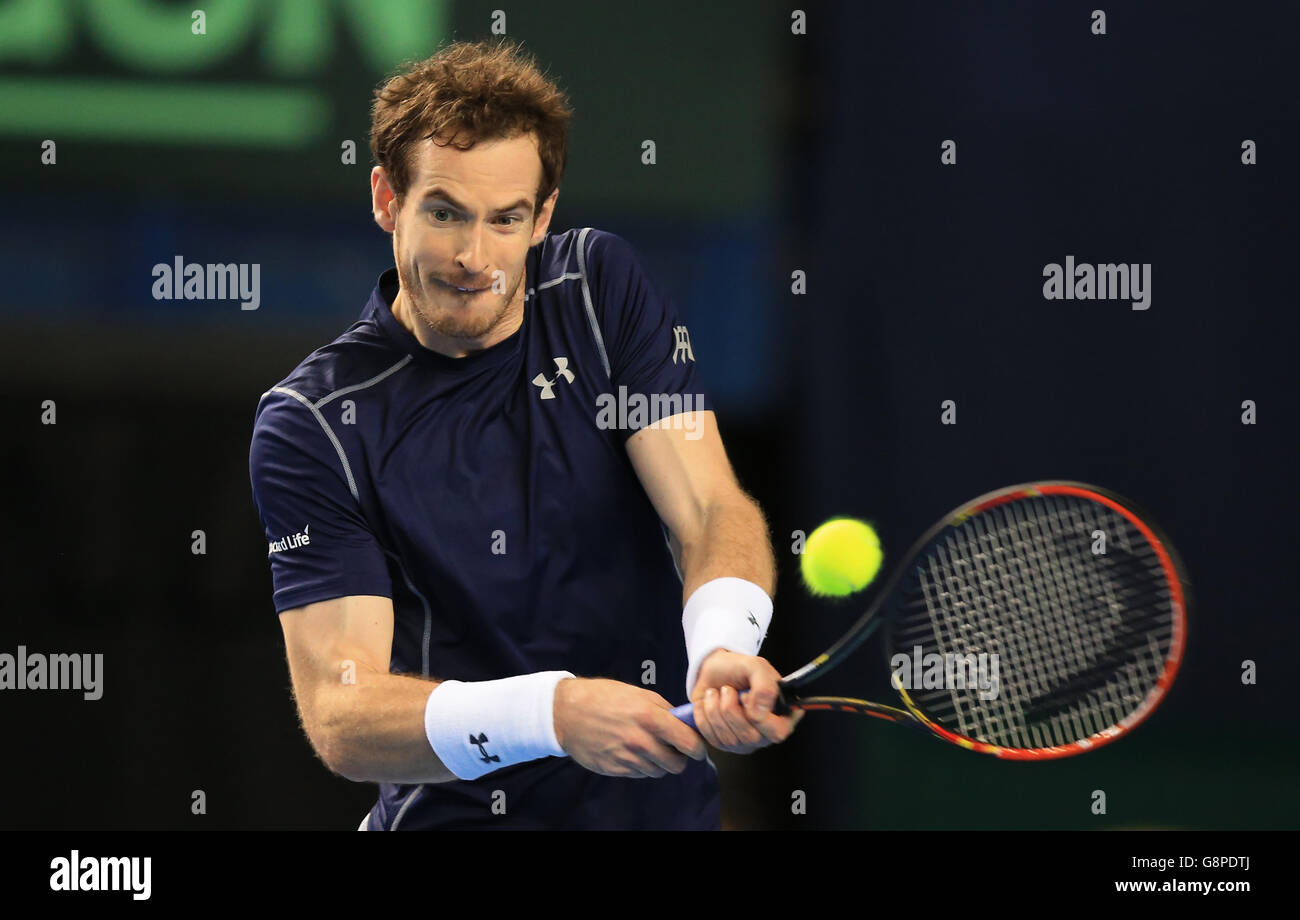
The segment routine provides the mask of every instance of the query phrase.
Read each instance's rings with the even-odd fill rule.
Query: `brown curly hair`
[[[376,90],[371,113],[370,149],[375,162],[384,168],[399,200],[407,193],[411,179],[410,151],[415,144],[428,138],[443,146],[463,138],[456,146],[465,151],[478,142],[511,138],[531,132],[536,137],[543,170],[533,217],[560,182],[567,161],[568,124],[573,114],[565,94],[538,70],[535,60],[513,41],[493,42],[457,42],[446,46],[430,58],[407,67]]]

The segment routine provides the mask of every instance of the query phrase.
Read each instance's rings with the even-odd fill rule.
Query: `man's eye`
[[[519,222],[520,218],[513,216],[504,216],[498,219],[505,221],[510,221]]]
[[[453,213],[450,209],[444,208],[435,208],[437,209],[432,209],[430,213],[434,216],[435,221],[440,222],[445,222],[437,217],[437,215],[442,214],[450,215]]]

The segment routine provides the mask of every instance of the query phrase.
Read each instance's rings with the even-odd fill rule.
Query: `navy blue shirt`
[[[466,357],[452,358],[426,349],[390,311],[398,288],[395,268],[384,272],[357,322],[263,395],[256,412],[249,462],[253,496],[266,533],[276,613],[349,594],[391,596],[395,615],[390,672],[473,682],[556,669],[646,686],[675,704],[685,702],[686,657],[681,622],[681,583],[663,527],[624,449],[634,429],[678,405],[664,401],[647,416],[637,415],[637,400],[681,396],[684,409],[710,409],[676,306],[650,281],[630,244],[614,234],[588,228],[547,235],[527,252],[523,325],[507,339]],[[415,785],[383,784],[369,820],[370,829],[531,828],[717,829],[720,821],[716,773],[711,762],[690,761],[684,773],[655,780],[602,777],[564,757],[521,763],[470,781]],[[492,809],[496,790],[504,792],[504,815]]]

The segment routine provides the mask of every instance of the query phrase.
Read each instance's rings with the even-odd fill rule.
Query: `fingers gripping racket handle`
[[[676,707],[671,710],[672,715],[691,727],[696,728],[693,703],[688,703]],[[780,716],[789,715],[792,710],[782,694],[778,690],[778,696],[773,707],[773,713]],[[742,701],[748,695],[748,691],[743,691],[739,694]]]

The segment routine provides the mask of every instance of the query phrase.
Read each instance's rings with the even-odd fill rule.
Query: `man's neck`
[[[460,358],[488,348],[504,340],[518,330],[522,324],[524,306],[522,298],[523,288],[522,283],[516,298],[519,302],[512,304],[496,327],[484,336],[476,339],[457,338],[441,334],[422,321],[417,320],[415,312],[411,308],[404,289],[400,288],[391,307],[394,318],[417,339],[420,344],[431,351],[453,358]]]

